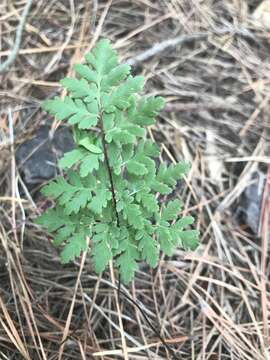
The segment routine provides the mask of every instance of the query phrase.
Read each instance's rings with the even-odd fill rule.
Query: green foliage
[[[46,227],[50,233],[54,234],[54,244],[63,246],[61,257],[63,264],[73,259],[86,249],[86,236],[91,238],[90,244],[94,270],[99,273],[106,268],[110,260],[114,260],[124,281],[129,283],[138,267],[138,262],[144,260],[152,267],[157,266],[160,250],[170,256],[177,245],[185,249],[195,249],[198,242],[198,231],[185,229],[194,221],[190,216],[178,218],[182,205],[178,199],[167,202],[159,200],[160,196],[170,194],[178,181],[190,169],[186,163],[156,166],[160,150],[152,141],[146,138],[146,127],[155,123],[155,118],[164,105],[164,99],[160,97],[145,97],[138,94],[142,89],[144,81],[142,76],[130,76],[130,66],[118,63],[117,55],[108,40],[100,40],[92,52],[85,55],[86,63],[74,66],[79,78],[65,78],[60,82],[68,91],[69,95],[62,99],[58,97],[44,102],[43,109],[60,120],[64,120],[73,126],[76,148],[64,155],[59,164],[66,172],[65,177],[60,176],[43,188],[43,194],[55,200],[55,207],[42,214],[37,220],[38,224]]]

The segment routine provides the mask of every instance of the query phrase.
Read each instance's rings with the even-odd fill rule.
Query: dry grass
[[[187,253],[177,250],[172,258],[162,258],[157,269],[150,271],[148,267],[142,264],[135,281],[129,288],[124,288],[143,308],[156,328],[160,328],[164,338],[175,350],[179,359],[213,360],[218,359],[261,360],[270,358],[269,345],[269,264],[268,260],[269,190],[269,143],[270,35],[267,29],[252,20],[252,13],[260,1],[250,0],[190,0],[76,1],[72,0],[50,1],[35,0],[27,20],[18,56],[9,71],[1,75],[0,92],[0,325],[0,359],[58,360],[65,359],[170,359],[164,348],[144,320],[137,308],[122,298],[119,305],[114,287],[114,272],[108,272],[99,277],[93,273],[89,257],[83,257],[80,262],[62,267],[59,263],[57,252],[46,235],[31,222],[43,208],[45,203],[37,195],[36,189],[28,191],[16,163],[15,151],[47,118],[39,109],[40,100],[59,92],[58,80],[72,71],[72,65],[80,60],[85,51],[91,48],[99,37],[109,37],[123,58],[136,62],[136,56],[163,41],[185,35],[184,39],[136,65],[134,71],[145,75],[148,80],[146,92],[166,96],[167,105],[156,127],[151,128],[151,136],[162,145],[164,158],[174,160],[185,158],[192,162],[192,169],[183,187],[178,192],[185,201],[185,212],[195,215],[201,235],[201,245],[195,253]],[[260,232],[255,236],[234,221],[234,209],[241,193],[250,182],[252,172],[259,168],[266,174],[261,214]],[[8,55],[25,2],[3,0],[0,4],[1,62]],[[52,122],[53,129],[59,125]]]

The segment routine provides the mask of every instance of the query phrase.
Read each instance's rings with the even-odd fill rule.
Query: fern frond
[[[61,259],[64,263],[72,260],[86,249],[86,235],[91,237],[90,247],[95,271],[99,273],[104,270],[112,258],[119,271],[124,282],[128,282],[133,279],[140,261],[145,261],[152,267],[157,266],[160,250],[171,257],[176,246],[186,249],[195,249],[198,243],[198,231],[185,229],[194,222],[191,216],[178,218],[183,204],[177,199],[160,206],[159,195],[171,194],[177,182],[189,171],[189,165],[183,162],[173,165],[161,164],[158,168],[156,159],[159,155],[159,149],[155,143],[146,137],[146,127],[155,123],[155,118],[166,103],[162,97],[146,97],[140,95],[144,82],[143,76],[130,76],[130,66],[118,63],[117,54],[108,40],[100,40],[92,51],[85,56],[85,63],[74,65],[79,78],[65,78],[60,82],[68,91],[68,95],[63,99],[58,97],[44,102],[43,109],[60,120],[65,120],[73,126],[76,148],[63,156],[59,163],[60,167],[67,172],[67,176],[59,177],[43,188],[43,194],[54,199],[57,205],[40,216],[37,222],[54,234],[54,243],[62,247]]]

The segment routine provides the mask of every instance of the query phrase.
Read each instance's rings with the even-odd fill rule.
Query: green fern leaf
[[[143,226],[143,219],[141,215],[141,211],[140,210],[139,205],[126,203],[124,205],[123,211],[124,215],[124,219],[127,219],[129,225],[133,226],[136,229],[141,229]]]
[[[87,156],[87,152],[79,148],[78,148],[64,154],[64,156],[60,159],[59,164],[59,165],[62,169],[69,168],[70,168],[77,163],[83,159]]]
[[[55,99],[45,101],[42,106],[42,108],[50,113],[50,114],[55,116],[57,120],[61,120],[68,119],[69,124],[73,125],[78,124],[79,129],[88,129],[97,124],[98,118],[96,113],[90,113],[87,109],[86,105],[79,99],[78,100],[74,100],[67,96],[62,100],[58,97],[53,98]]]
[[[179,234],[180,237],[182,242],[182,247],[183,245],[184,249],[195,250],[198,245],[199,239],[199,232],[196,230],[184,230],[186,231],[181,231]]]
[[[154,194],[148,193],[143,192],[138,194],[140,195],[138,196],[137,196],[143,205],[149,212],[154,213],[158,211],[159,209],[158,203],[156,198]]]
[[[156,180],[154,180],[151,184],[151,188],[155,191],[163,195],[165,195],[170,194],[170,193],[172,189],[167,185],[163,183]]]
[[[69,220],[68,216],[66,216],[62,210],[63,209],[55,208],[56,209],[50,208],[52,209],[49,209],[38,217],[35,221],[36,224],[46,227],[49,232],[53,232],[55,231],[67,223]]]
[[[86,63],[74,65],[78,78],[67,77],[60,82],[67,89],[68,95],[64,98],[57,97],[43,102],[43,109],[59,120],[65,120],[72,126],[76,147],[61,158],[58,165],[64,170],[64,177],[58,177],[43,188],[42,193],[55,201],[55,209],[51,209],[42,214],[37,223],[47,228],[49,232],[54,234],[54,244],[62,247],[61,260],[65,263],[72,260],[86,250],[86,237],[91,239],[90,246],[94,270],[99,273],[105,270],[111,259],[117,265],[122,280],[126,283],[133,279],[138,266],[138,261],[145,260],[151,267],[155,267],[158,261],[160,249],[168,256],[172,255],[176,246],[186,249],[195,249],[198,243],[198,231],[187,228],[194,222],[191,216],[179,217],[182,204],[179,200],[166,201],[159,196],[170,194],[177,183],[189,169],[189,165],[183,162],[176,164],[162,164],[158,167],[159,148],[153,141],[147,138],[146,126],[154,124],[156,117],[165,104],[164,98],[154,96],[146,97],[140,95],[144,81],[142,76],[130,76],[130,66],[118,63],[117,54],[108,40],[100,40],[85,57]]]
[[[126,64],[121,64],[114,68],[102,79],[101,83],[101,87],[103,91],[105,91],[109,89],[113,86],[115,86],[119,84],[119,82],[123,80],[129,75],[130,71],[130,66]]]
[[[105,109],[110,106],[113,105],[122,110],[128,107],[130,104],[129,98],[130,98],[132,94],[139,92],[142,88],[143,87],[144,79],[142,76],[138,76],[134,77],[131,76],[122,84],[111,94],[109,103],[107,104]]]
[[[86,54],[85,58],[88,63],[96,70],[99,75],[99,79],[101,79],[103,75],[107,75],[111,70],[117,66],[118,61],[116,52],[113,49],[109,40],[105,39],[99,41],[96,46],[91,53]]]
[[[92,198],[92,200],[89,205],[88,208],[92,211],[97,214],[101,214],[102,213],[102,209],[107,206],[108,201],[111,200],[112,196],[111,192],[108,189],[104,188],[99,188],[101,189],[97,189],[96,195]]]
[[[96,84],[98,84],[98,76],[97,72],[92,70],[89,66],[81,64],[76,64],[74,67],[75,71],[83,78],[90,82],[92,82]]]
[[[64,226],[59,229],[58,230],[55,235],[53,240],[53,244],[56,246],[59,246],[69,238],[71,237],[71,235],[75,233],[76,229],[76,224],[72,223],[69,224],[68,221],[64,224],[63,224]]]
[[[89,85],[89,83],[84,79],[80,79],[80,80],[68,77],[63,79],[59,83],[68,90],[70,91],[72,97],[75,98],[83,98],[88,97],[89,101],[89,96],[91,96],[92,100],[96,98],[97,96],[97,89],[96,85],[93,84]]]
[[[100,156],[97,154],[89,154],[91,155],[87,155],[82,161],[80,167],[80,173],[81,177],[85,177],[93,172],[93,170],[97,170],[99,167],[99,162]]]
[[[147,98],[142,98],[136,107],[131,108],[130,113],[130,117],[132,121],[133,122],[139,125],[149,126],[155,123],[155,117],[158,113],[164,106],[164,99],[160,97],[151,97]]]
[[[131,174],[138,175],[143,175],[148,173],[148,171],[145,165],[133,159],[129,161],[128,161],[126,165],[127,169],[127,171]]]
[[[176,218],[182,207],[182,204],[180,200],[176,199],[168,203],[168,204],[164,209],[162,215],[162,219],[166,221],[170,220],[174,220]]]
[[[68,241],[68,242],[65,246],[64,250],[61,253],[61,262],[64,264],[69,262],[79,256],[80,256],[81,252],[86,251],[87,249],[86,244],[86,240],[84,234],[74,234]]]
[[[157,265],[159,253],[158,247],[158,243],[153,239],[154,238],[145,232],[143,230],[142,232],[138,234],[137,239],[139,240],[139,244],[138,248],[142,253],[142,259],[146,261],[152,268],[155,268]]]
[[[122,279],[124,283],[127,283],[131,281],[134,277],[135,271],[138,270],[138,265],[136,261],[138,259],[139,255],[137,248],[132,244],[131,244],[127,242],[125,244],[123,253],[118,257],[117,262],[117,266],[119,267],[119,271]]]
[[[94,236],[93,239],[94,244],[93,245],[93,253],[92,251],[93,256],[93,260],[94,270],[98,273],[104,271],[109,262],[112,258],[112,253],[111,249],[109,245],[108,236],[106,233],[103,233],[99,236]]]
[[[173,254],[174,245],[173,241],[169,228],[163,227],[159,227],[157,230],[157,235],[161,250],[167,255],[170,256]]]
[[[178,229],[182,229],[189,225],[193,224],[194,222],[194,218],[191,216],[187,216],[185,217],[184,217],[180,219],[175,223],[177,224],[175,224]]]
[[[92,143],[92,139],[89,137],[87,136],[79,140],[78,144],[82,146],[88,150],[89,151],[96,154],[101,154],[103,152],[101,148],[97,146]]]

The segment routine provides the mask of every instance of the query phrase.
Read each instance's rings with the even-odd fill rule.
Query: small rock
[[[23,143],[16,151],[16,158],[19,169],[22,173],[26,184],[34,184],[41,183],[56,176],[57,170],[56,164],[58,158],[62,156],[64,152],[72,150],[74,146],[74,143],[72,135],[69,129],[65,127],[61,127],[56,130],[52,139],[51,140],[49,134],[50,130],[50,126],[41,126],[37,131],[33,138]]]
[[[240,197],[238,207],[236,213],[237,219],[240,224],[245,224],[251,229],[254,234],[258,234],[260,220],[261,206],[263,193],[264,183],[265,176],[263,172],[258,171],[252,175],[253,180],[252,183],[248,185]]]

